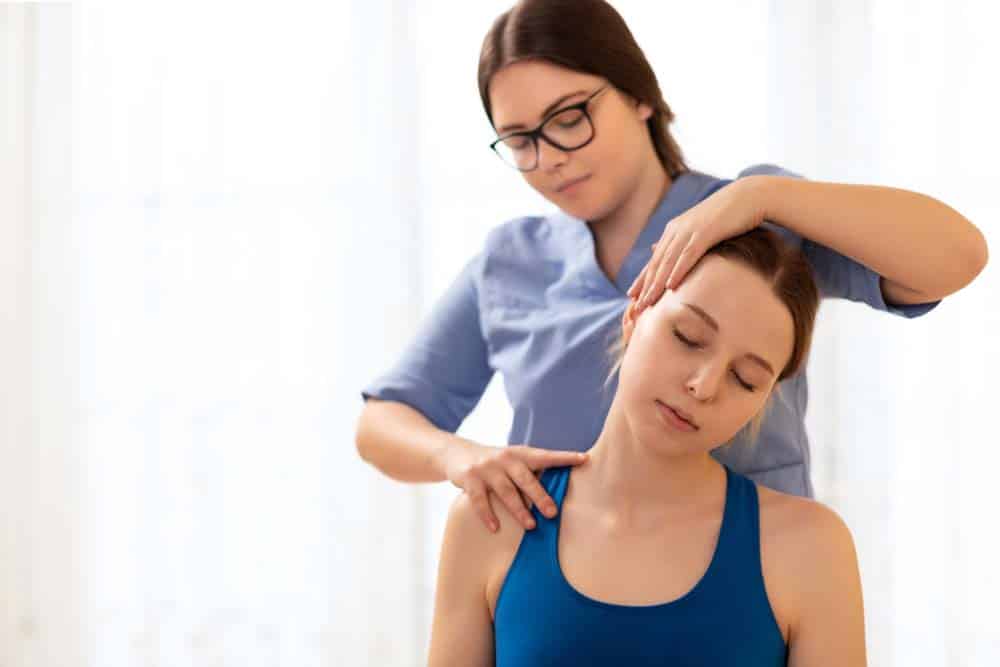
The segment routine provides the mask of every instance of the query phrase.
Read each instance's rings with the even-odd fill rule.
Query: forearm
[[[825,183],[779,176],[757,175],[743,179],[759,217],[789,229],[803,237],[832,249],[861,263],[914,295],[913,301],[939,299],[964,287],[983,269],[987,259],[987,246],[982,233],[959,213],[938,200],[918,193],[890,187]]]
[[[470,441],[438,428],[418,411],[402,403],[369,399],[366,403],[358,422],[356,433],[356,446],[361,457],[391,478],[406,482],[439,482],[447,479],[444,457],[450,452],[458,448],[474,446]]]

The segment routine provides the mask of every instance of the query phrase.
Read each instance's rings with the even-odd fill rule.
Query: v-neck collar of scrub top
[[[653,212],[631,248],[614,281],[604,271],[597,260],[596,245],[592,230],[587,222],[564,213],[559,212],[566,220],[571,221],[579,246],[579,251],[585,258],[584,269],[590,279],[587,283],[610,296],[624,298],[628,289],[652,256],[652,244],[660,239],[668,222],[682,213],[706,196],[706,189],[714,190],[713,185],[720,187],[727,183],[698,172],[688,171],[676,177],[665,195]]]

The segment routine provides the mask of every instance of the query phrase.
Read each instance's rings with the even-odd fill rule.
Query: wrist
[[[450,433],[443,433],[435,444],[431,458],[433,467],[439,476],[446,480],[450,479],[450,472],[457,462],[472,455],[478,444]]]
[[[772,220],[773,210],[772,202],[776,196],[780,196],[780,190],[785,177],[769,175],[751,175],[739,179],[733,184],[737,186],[737,196],[748,218],[752,220],[754,227],[758,226],[766,220]]]

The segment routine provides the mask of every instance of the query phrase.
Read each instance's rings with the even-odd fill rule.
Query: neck
[[[681,454],[666,452],[662,442],[644,442],[632,431],[616,397],[600,435],[589,453],[589,461],[574,470],[574,481],[590,503],[624,519],[642,521],[642,517],[662,516],[666,512],[688,509],[718,502],[720,488],[724,489],[725,470],[705,451]]]
[[[654,154],[651,159],[647,160],[648,168],[644,169],[631,191],[617,207],[601,218],[588,223],[594,236],[597,257],[604,271],[614,278],[618,269],[672,184],[672,180]]]

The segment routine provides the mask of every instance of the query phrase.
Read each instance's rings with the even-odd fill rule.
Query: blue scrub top
[[[586,222],[560,212],[544,217],[523,217],[502,224],[489,233],[483,250],[470,260],[437,303],[395,365],[363,389],[362,396],[404,403],[416,409],[439,428],[454,432],[479,401],[495,371],[501,373],[514,416],[507,444],[525,444],[548,449],[586,451],[598,438],[617,387],[617,376],[604,385],[612,363],[607,349],[621,335],[621,317],[630,300],[626,292],[652,255],[651,245],[658,241],[669,221],[730,182],[695,171],[678,176],[640,234],[613,283],[597,262],[593,237]],[[775,490],[812,498],[809,445],[804,422],[808,392],[805,369],[780,383],[780,393],[774,392],[756,443],[750,444],[742,431],[730,443],[713,451],[711,455],[738,473]],[[766,223],[804,252],[812,267],[821,295],[866,303],[873,308],[911,318],[931,311],[940,302],[894,307],[884,302],[879,275],[862,264],[782,228]],[[771,165],[758,165],[740,172],[739,177],[755,174],[796,175]]]

